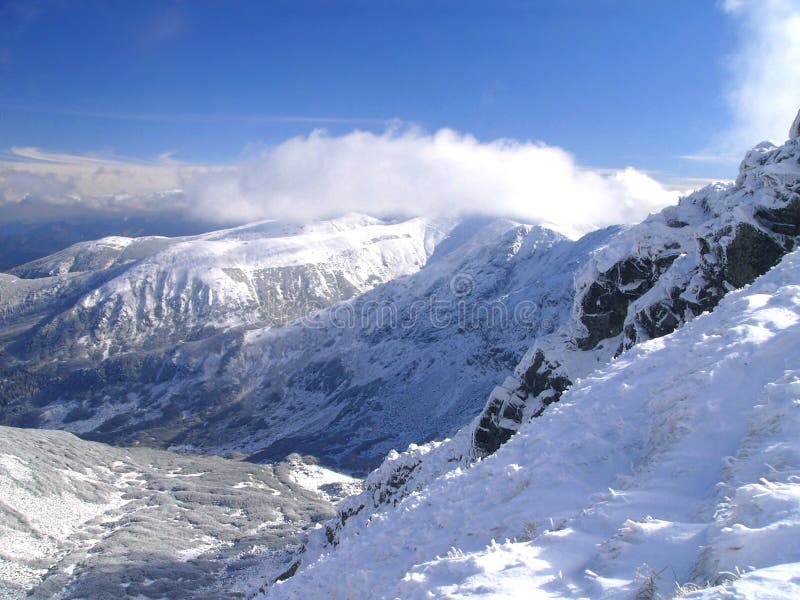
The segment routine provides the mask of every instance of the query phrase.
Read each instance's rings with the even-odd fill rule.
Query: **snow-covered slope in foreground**
[[[35,598],[250,598],[266,577],[274,577],[286,569],[287,551],[300,542],[301,530],[332,516],[338,487],[356,485],[353,481],[295,458],[289,463],[261,466],[221,458],[183,455],[141,448],[124,449],[83,441],[68,433],[0,427],[0,599],[9,600],[31,596]]]
[[[794,252],[752,285],[726,296],[713,313],[701,316],[673,334],[640,344],[597,372],[581,379],[539,418],[529,422],[495,454],[466,469],[459,466],[393,507],[374,514],[365,525],[349,524],[339,533],[339,545],[304,567],[293,578],[268,590],[269,598],[507,598],[657,598],[681,594],[693,598],[800,598],[800,253]]]

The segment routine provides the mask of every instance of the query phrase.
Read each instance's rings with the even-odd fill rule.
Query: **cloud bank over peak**
[[[189,212],[194,218],[226,224],[273,218],[305,221],[358,211],[376,216],[481,214],[500,216],[550,226],[573,237],[610,224],[635,222],[677,199],[675,192],[668,191],[645,173],[629,168],[615,171],[582,168],[565,150],[539,143],[501,140],[486,143],[447,128],[431,134],[414,128],[393,128],[379,134],[361,130],[334,137],[320,130],[253,153],[238,165],[198,167],[169,163],[138,164],[44,153],[36,149],[18,149],[13,161],[0,161],[0,200],[8,210],[23,199],[29,213],[39,202],[43,207],[58,205],[95,210],[166,211],[160,191],[179,188],[183,193],[170,197],[169,209]]]
[[[534,143],[505,140],[483,143],[470,136],[446,129],[430,134],[413,129],[376,134],[359,130],[336,138],[319,131],[289,140],[264,152],[232,171],[202,175],[187,183],[186,191],[205,218],[238,219],[279,218],[310,219],[348,212],[363,212],[375,215],[410,214],[492,214],[552,226],[573,235],[613,223],[634,221],[675,200],[675,196],[645,174],[631,169],[609,173],[580,168],[569,154],[559,148]]]

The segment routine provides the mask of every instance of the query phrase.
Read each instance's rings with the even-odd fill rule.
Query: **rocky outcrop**
[[[536,347],[531,363],[520,374],[506,378],[503,384],[494,388],[473,432],[472,439],[472,454],[477,457],[486,456],[493,453],[517,431],[520,424],[528,418],[539,416],[546,406],[559,400],[560,396],[572,383],[559,362],[548,359],[540,348]]]
[[[580,300],[580,321],[587,333],[575,340],[577,347],[582,350],[590,350],[596,347],[600,341],[619,335],[624,328],[630,303],[649,291],[679,255],[669,243],[664,255],[653,257],[633,256],[617,262],[612,268],[601,274],[588,286]]]
[[[545,340],[538,340],[534,348],[526,354],[515,373],[493,391],[473,430],[473,456],[480,457],[493,453],[515,433],[523,422],[541,414],[546,406],[558,400],[573,379],[586,375],[601,362],[616,356],[640,342],[666,335],[701,313],[712,310],[728,291],[745,286],[777,264],[800,240],[800,114],[792,127],[792,138],[779,148],[765,141],[746,154],[734,184],[714,184],[681,199],[676,205],[617,235],[607,246],[597,251],[587,266],[576,277],[572,322]]]

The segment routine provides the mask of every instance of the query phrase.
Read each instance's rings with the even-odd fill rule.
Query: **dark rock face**
[[[639,338],[643,331],[645,339],[653,339],[670,333],[687,320],[712,307],[718,301],[719,296],[715,294],[705,296],[706,302],[692,302],[685,300],[681,297],[683,290],[678,287],[674,287],[669,290],[668,298],[647,306],[636,312],[632,321],[625,326],[623,340],[618,347],[616,355],[633,346]]]
[[[668,288],[664,297],[635,311],[625,324],[623,338],[617,351],[617,356],[640,341],[657,338],[670,333],[688,320],[714,308],[729,288],[739,288],[752,282],[780,261],[781,257],[793,247],[793,240],[782,240],[783,234],[778,235],[779,241],[748,223],[740,223],[733,227],[725,227],[711,235],[697,240],[700,268],[705,284],[695,295],[687,295],[689,280]],[[794,222],[781,222],[781,227],[790,228],[800,227],[800,213],[787,216]],[[613,337],[616,333],[609,331],[606,338]]]
[[[576,291],[573,326],[555,334],[524,358],[515,375],[493,390],[473,431],[473,455],[479,458],[493,453],[518,430],[525,420],[539,416],[549,404],[558,401],[573,379],[586,373],[570,373],[562,358],[576,352],[601,351],[613,340],[616,356],[640,342],[666,335],[703,312],[713,310],[726,292],[749,284],[774,266],[800,242],[800,145],[795,138],[780,148],[764,143],[747,153],[734,186],[712,185],[681,200],[680,204],[619,235],[618,247],[609,254],[617,257],[613,264],[585,278]],[[791,131],[794,138],[800,137],[800,113]],[[568,364],[587,364],[579,360]]]
[[[600,341],[613,337],[622,332],[630,303],[651,289],[660,276],[671,266],[679,254],[668,254],[657,258],[633,257],[619,262],[606,272],[602,273],[581,298],[580,305],[582,310],[580,319],[589,334],[575,341],[581,350],[589,350],[597,346]]]
[[[723,271],[724,279],[736,288],[752,283],[758,276],[765,273],[778,263],[787,250],[786,246],[777,242],[767,234],[746,223],[740,223],[736,229],[736,234],[733,240],[725,249],[725,265]],[[787,223],[788,228],[797,229],[800,225],[800,218],[793,223]]]
[[[503,423],[513,423],[519,425],[522,421],[527,392],[522,386],[503,391],[499,395],[496,388],[490,397],[481,415],[479,423],[473,433],[473,445],[476,455],[485,456],[494,453],[502,444],[506,443],[515,432],[515,428],[504,426]]]
[[[535,408],[530,416],[535,417],[540,415],[547,405],[559,400],[561,395],[572,383],[564,373],[559,363],[547,360],[543,351],[537,349],[531,364],[525,371],[521,379],[508,378],[504,384],[493,391],[473,433],[473,451],[477,457],[489,456],[510,439],[527,417],[526,406],[529,398],[538,398],[541,404]]]
[[[786,206],[782,208],[761,208],[756,211],[754,215],[756,220],[760,225],[776,234],[791,236],[796,236],[800,235],[800,197],[793,197],[788,202]],[[793,193],[799,193],[800,189],[794,188]]]

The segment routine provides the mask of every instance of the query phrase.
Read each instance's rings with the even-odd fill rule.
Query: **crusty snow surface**
[[[673,334],[641,344],[599,370],[575,382],[559,402],[528,424],[495,454],[466,469],[458,467],[365,522],[348,523],[340,533],[340,543],[300,569],[294,577],[267,590],[268,598],[665,598],[680,595],[689,598],[800,598],[800,252],[794,252],[753,284],[726,296],[712,314],[702,315]]]
[[[263,583],[287,569],[288,550],[299,544],[302,530],[334,515],[330,500],[343,485],[357,486],[357,482],[295,458],[289,463],[262,466],[214,457],[199,457],[146,449],[124,449],[83,441],[65,432],[28,430],[0,427],[0,600],[24,598],[250,598]]]

